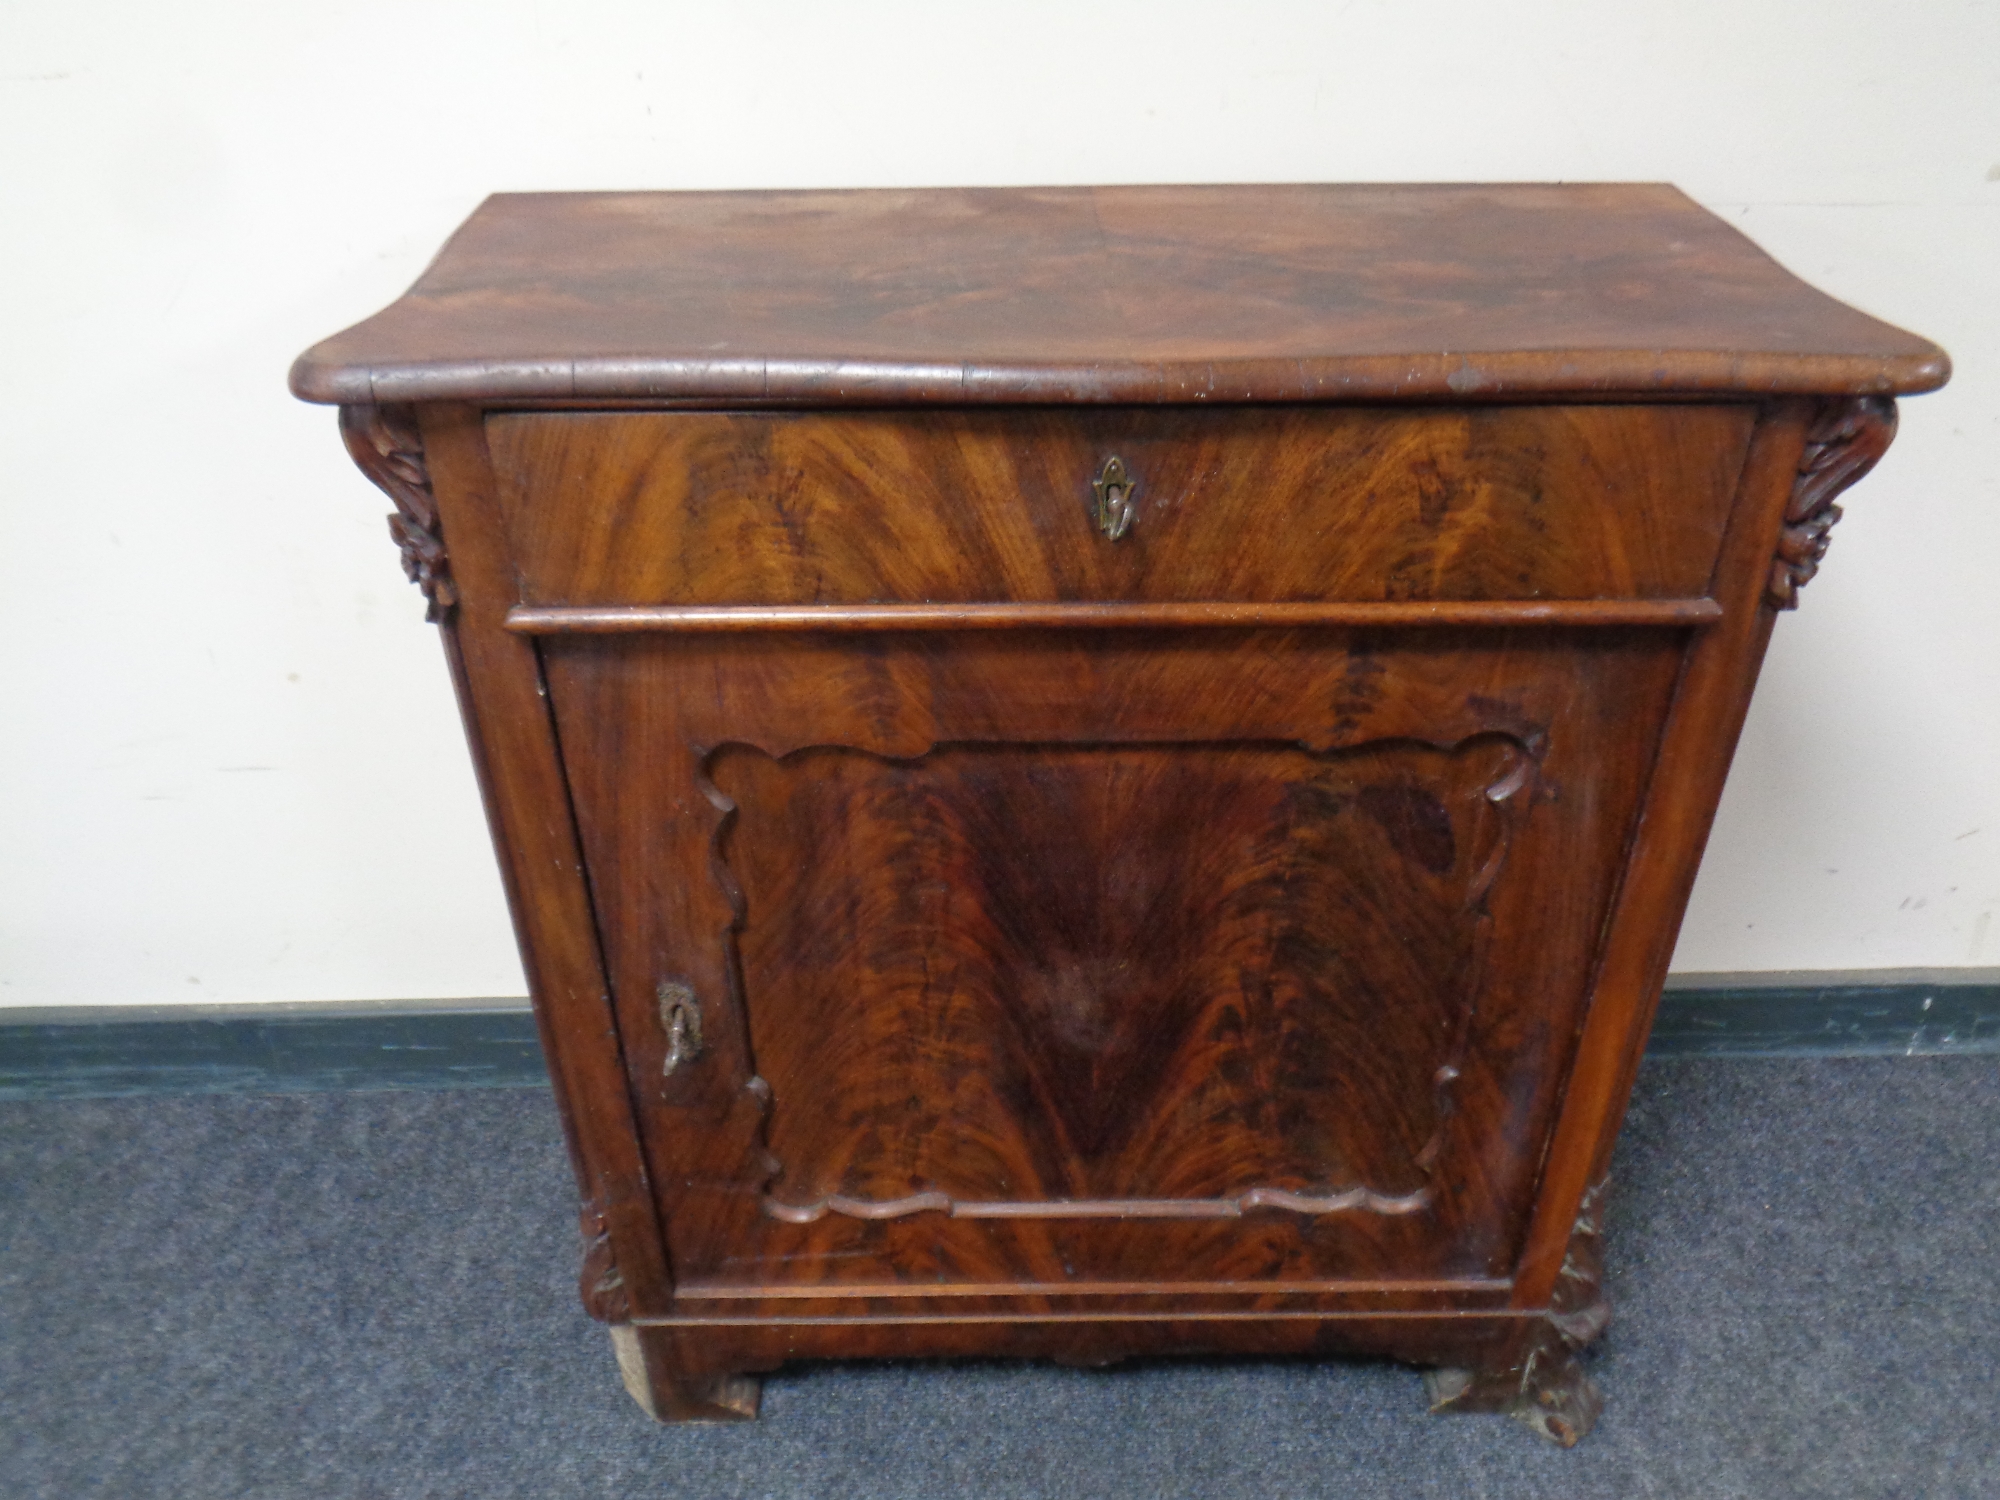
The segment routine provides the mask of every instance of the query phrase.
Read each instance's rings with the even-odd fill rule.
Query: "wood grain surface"
[[[1700,596],[1705,590],[1756,412],[1741,405],[1514,407],[1468,410],[1257,408],[1225,410],[503,415],[489,419],[489,441],[525,602],[531,605],[832,605],[890,601],[1379,601]],[[1094,479],[1117,456],[1134,480],[1134,518],[1119,541],[1107,540],[1094,520]]]
[[[450,573],[457,596],[442,623],[442,634],[516,932],[579,1189],[579,1221],[586,1252],[580,1280],[587,1308],[618,1316],[663,1312],[671,1305],[672,1277],[631,1100],[624,1089],[614,1013],[565,789],[565,775],[533,644],[504,631],[501,620],[512,585],[477,411],[441,405],[421,412],[421,449],[403,449],[406,464],[420,462],[437,497],[438,525],[453,541]]]
[[[1669,186],[1638,184],[1151,187],[500,195],[485,202],[407,295],[383,313],[305,353],[292,370],[294,392],[321,402],[614,400],[848,403],[1110,402],[1179,403],[1475,398],[1555,392],[1912,392],[1942,384],[1950,364],[1934,345],[1847,308],[1797,280],[1732,229]]]
[[[1404,1213],[1423,1206],[1480,984],[1487,890],[1505,864],[1510,823],[1534,799],[1533,762],[1520,743],[1495,735],[1448,751],[1403,741],[1320,757],[1287,745],[1229,743],[1131,746],[945,745],[911,762],[837,750],[805,750],[780,760],[728,746],[709,757],[704,774],[735,805],[717,869],[742,903],[736,941],[759,1073],[774,1091],[765,1144],[784,1166],[765,1192],[765,1211],[790,1222],[934,1212],[991,1217],[1233,1217],[1253,1211]]]
[[[1553,1106],[1606,905],[1687,632],[1614,629],[1560,632],[966,634],[875,640],[619,636],[545,641],[544,657],[632,1077],[682,1289],[818,1286],[867,1298],[871,1288],[993,1289],[1161,1282],[1199,1300],[1207,1282],[1253,1282],[1266,1293],[1345,1279],[1486,1282],[1511,1267]],[[1302,1214],[1273,1205],[1229,1217],[774,1217],[764,1202],[908,1194],[913,1161],[924,1189],[1012,1203],[1091,1195],[1223,1197],[1252,1188],[1433,1190],[1412,1212]],[[1296,951],[1266,998],[1252,962],[1232,977],[1226,946],[1277,942],[1287,918],[1251,919],[1242,893],[1275,876],[1316,912],[1329,952]],[[1088,914],[1129,929],[1092,884],[1123,865],[1171,918],[1148,942],[1127,931],[1129,992],[1086,987],[1112,948],[1077,930]],[[1493,814],[1464,799],[1495,782],[1477,757],[1519,744],[1536,767],[1504,865],[1474,901],[1472,854],[1494,849]],[[704,1057],[671,1073],[655,996],[662,982],[686,983],[704,1007]],[[1304,829],[1276,817],[1287,792],[1312,804],[1320,780],[1380,798],[1386,824],[1350,807]],[[1261,1031],[1315,1023],[1258,1076],[1233,1082],[1250,1013]],[[1129,764],[1161,787],[1158,810],[1112,818],[1106,768]],[[1271,1087],[1287,1070],[1320,1066],[1335,1095],[1322,1113]],[[879,1134],[902,1100],[914,1122],[944,1109],[938,1141]],[[1441,1032],[1464,1023],[1463,1062],[1443,1097],[1426,1082],[1457,1043]],[[1217,746],[1252,746],[1258,775],[1225,771]],[[1038,819],[980,786],[996,774],[1016,789]],[[1189,1124],[1206,1109],[1224,1136],[1209,1146]],[[1145,1056],[1173,1062],[1181,1081],[1152,1077]],[[1176,1136],[1199,1159],[1174,1166],[1165,1144]],[[1379,1090],[1382,1119],[1347,1117]],[[1225,945],[1213,964],[1197,962],[1204,935]],[[948,977],[932,938],[963,954]],[[1347,1291],[1325,1286],[1316,1305],[1351,1305]],[[1465,785],[1443,774],[1463,745]]]
[[[443,629],[581,1187],[585,1305],[616,1326],[621,1367],[646,1409],[671,1420],[754,1415],[757,1372],[794,1357],[1035,1354],[1083,1364],[1172,1352],[1364,1352],[1453,1367],[1433,1387],[1440,1405],[1511,1411],[1567,1444],[1600,1404],[1575,1354],[1605,1326],[1600,1253],[1609,1155],[1772,622],[1822,561],[1837,494],[1878,460],[1896,428],[1892,395],[1943,383],[1942,351],[1815,293],[1669,187],[1589,186],[1040,189],[835,193],[525,195],[491,199],[395,307],[300,358],[294,389],[339,403],[353,457],[396,502],[395,534]]]

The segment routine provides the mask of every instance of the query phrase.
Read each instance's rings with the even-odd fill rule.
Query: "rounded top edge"
[[[291,365],[288,387],[300,400],[322,404],[458,402],[729,402],[746,404],[995,405],[1028,404],[1223,404],[1475,400],[1614,396],[1751,398],[1776,396],[1917,395],[1945,386],[1953,372],[1949,355],[1934,346],[1926,352],[1892,356],[1743,355],[1730,352],[1555,350],[1306,359],[1260,359],[1149,364],[952,364],[871,359],[787,361],[614,358],[411,362],[376,368],[327,360],[310,350]]]

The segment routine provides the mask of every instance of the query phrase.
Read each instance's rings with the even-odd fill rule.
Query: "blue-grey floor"
[[[1090,1374],[1029,1365],[821,1366],[771,1377],[756,1426],[659,1429],[619,1390],[605,1334],[577,1310],[571,1188],[548,1096],[539,1090],[74,1100],[0,1105],[0,1494],[8,1497],[667,1496],[935,1497],[1640,1496],[2000,1497],[2000,1187],[2000,1056],[1899,1059],[1686,1060],[1648,1064],[1622,1147],[1607,1241],[1616,1319],[1594,1362],[1609,1409],[1582,1448],[1562,1453],[1502,1419],[1425,1416],[1416,1374],[1395,1367],[1293,1362],[1146,1365]]]

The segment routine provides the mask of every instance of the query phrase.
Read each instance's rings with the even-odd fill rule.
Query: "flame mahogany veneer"
[[[797,1357],[1023,1355],[1096,1365],[1139,1354],[1361,1352],[1427,1365],[1437,1408],[1509,1411],[1563,1444],[1587,1431],[1600,1401],[1575,1354],[1605,1325],[1599,1250],[1609,1155],[1772,620],[1817,568],[1843,490],[1887,448],[1897,396],[1943,383],[1941,351],[1820,296],[1668,187],[1162,188],[495,197],[397,305],[300,358],[294,390],[338,405],[349,451],[398,506],[391,527],[444,632],[584,1201],[584,1302],[608,1323],[632,1394],[663,1420],[754,1416],[758,1373]]]

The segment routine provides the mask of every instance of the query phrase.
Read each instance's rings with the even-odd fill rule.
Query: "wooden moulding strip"
[[[506,630],[527,635],[600,634],[663,632],[797,632],[940,631],[1036,628],[1203,628],[1435,626],[1515,627],[1706,626],[1722,619],[1722,606],[1706,598],[1596,599],[1553,601],[1423,601],[1271,603],[1204,602],[1136,603],[983,603],[741,606],[515,606],[506,615]]]
[[[1121,1323],[1183,1324],[1209,1322],[1288,1322],[1517,1321],[1547,1316],[1545,1309],[1485,1308],[1395,1311],[1326,1309],[1131,1311],[1096,1310],[1071,1312],[944,1312],[933,1314],[845,1314],[773,1316],[711,1314],[642,1316],[631,1319],[635,1326],[670,1327],[743,1327],[1010,1324],[1019,1325]]]
[[[896,1298],[1121,1297],[1144,1296],[1311,1296],[1384,1297],[1433,1295],[1504,1296],[1512,1290],[1512,1281],[1504,1278],[1452,1280],[1378,1280],[1147,1282],[906,1283],[719,1286],[687,1282],[676,1287],[676,1302],[796,1300],[823,1301]]]

